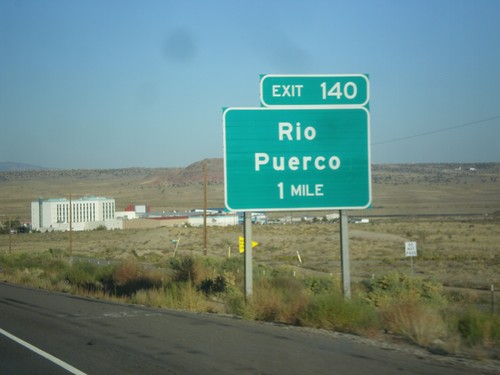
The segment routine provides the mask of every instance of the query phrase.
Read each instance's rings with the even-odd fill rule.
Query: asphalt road
[[[90,374],[330,374],[441,374],[470,374],[472,369],[424,357],[369,345],[347,337],[338,337],[327,332],[266,324],[207,314],[198,314],[148,308],[88,299],[64,294],[37,290],[0,283],[0,374],[55,374],[81,371]],[[54,358],[64,364],[54,363]],[[25,344],[33,345],[30,350]]]

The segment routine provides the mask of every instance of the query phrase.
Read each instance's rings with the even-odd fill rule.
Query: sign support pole
[[[351,299],[350,271],[349,260],[348,234],[348,216],[345,210],[339,210],[340,222],[340,235],[341,257],[342,279],[343,294],[345,299]]]
[[[244,256],[244,266],[245,278],[244,282],[245,296],[247,303],[251,297],[253,288],[252,281],[253,272],[252,267],[252,241],[251,228],[252,222],[251,220],[252,216],[250,212],[244,212],[244,249],[245,247]]]

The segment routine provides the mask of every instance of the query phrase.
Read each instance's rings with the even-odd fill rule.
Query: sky
[[[13,161],[61,169],[151,167],[183,167],[204,159],[223,157],[222,109],[229,107],[260,107],[259,80],[261,74],[369,74],[370,84],[371,161],[376,164],[395,163],[463,163],[500,162],[500,0],[351,0],[200,1],[78,0],[1,0],[0,5],[0,161]]]

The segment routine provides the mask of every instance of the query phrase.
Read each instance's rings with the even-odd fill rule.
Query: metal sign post
[[[345,210],[339,210],[340,218],[340,238],[341,256],[342,276],[342,280],[343,294],[345,299],[350,299],[351,297],[350,273],[349,258],[348,233],[348,216]]]
[[[252,265],[252,237],[251,233],[252,217],[251,212],[244,212],[244,245],[245,249],[244,254],[244,268],[245,278],[244,283],[245,295],[245,299],[248,301],[251,297],[253,289],[253,285],[252,276],[253,272]]]

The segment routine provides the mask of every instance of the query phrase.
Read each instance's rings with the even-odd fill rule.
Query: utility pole
[[[203,165],[204,179],[204,254],[206,257],[207,253],[207,177],[206,164],[206,160],[205,160]]]
[[[10,214],[9,216],[9,254],[13,253],[12,252],[12,218]]]

